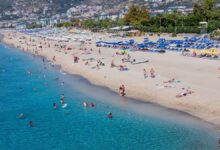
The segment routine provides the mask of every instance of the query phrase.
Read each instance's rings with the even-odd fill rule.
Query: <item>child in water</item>
[[[112,119],[113,116],[111,112],[108,113],[108,118],[111,119]]]
[[[53,103],[53,108],[56,109],[57,109],[57,104],[55,103]]]

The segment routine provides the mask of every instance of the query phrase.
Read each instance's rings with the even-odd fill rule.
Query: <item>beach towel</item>
[[[147,60],[143,60],[135,61],[131,62],[132,65],[135,65],[144,63],[148,63],[149,62],[148,58]]]

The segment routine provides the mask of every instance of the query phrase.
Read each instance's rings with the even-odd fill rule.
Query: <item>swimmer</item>
[[[58,77],[53,80],[59,80],[59,77]]]
[[[57,104],[55,103],[53,103],[53,108],[56,109],[57,109]]]
[[[22,91],[24,89],[22,87],[18,87],[20,88],[18,89]]]
[[[95,105],[92,101],[90,105],[92,108],[95,107]]]
[[[112,119],[113,116],[111,112],[108,113],[108,118],[111,119]]]
[[[64,100],[65,96],[64,98],[64,94],[61,95],[61,100]]]
[[[63,106],[65,104],[64,99],[61,99],[61,105]]]
[[[86,107],[88,107],[88,103],[87,102],[83,102],[83,106]]]
[[[31,121],[29,121],[29,127],[33,127],[33,122]]]
[[[33,73],[29,70],[27,70],[26,73],[27,75],[31,75]]]
[[[18,118],[21,119],[23,119],[24,118],[24,114],[22,113],[20,114],[19,114]]]
[[[63,106],[65,103],[64,98],[65,100],[64,94],[62,94],[61,97],[61,105]]]

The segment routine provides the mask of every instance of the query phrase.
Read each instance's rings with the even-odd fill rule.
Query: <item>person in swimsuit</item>
[[[29,127],[33,127],[33,122],[31,121],[29,121]]]
[[[53,103],[53,108],[56,109],[57,109],[57,104],[55,103]]]
[[[108,118],[111,119],[113,118],[112,112],[109,112],[108,114]]]
[[[95,105],[92,101],[91,104],[90,104],[92,108],[96,106]]]
[[[83,105],[85,108],[88,107],[88,103],[85,101],[84,100]]]
[[[20,114],[19,114],[18,118],[21,119],[23,119],[24,118],[24,114],[22,113]]]

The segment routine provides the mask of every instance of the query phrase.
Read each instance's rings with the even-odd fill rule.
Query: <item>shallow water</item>
[[[215,129],[203,122],[186,114],[149,104],[130,99],[119,97],[114,93],[105,88],[92,85],[86,80],[78,76],[67,75],[61,72],[47,63],[43,63],[41,58],[30,55],[11,48],[0,45],[0,86],[1,90],[0,95],[0,149],[7,150],[55,149],[60,150],[72,149],[81,150],[87,149],[102,150],[116,150],[114,149],[139,150],[183,150],[210,150],[218,149]],[[82,104],[85,98],[89,102],[93,101],[95,104],[95,108],[83,108]],[[68,105],[67,110],[60,107],[60,95],[65,94],[65,101]],[[113,120],[108,119],[106,115],[109,111],[113,112]],[[58,110],[53,110],[52,103],[56,102],[59,106]],[[32,72],[32,76],[28,76],[25,71],[29,68]],[[19,113],[24,113],[25,119],[18,119]],[[28,122],[32,119],[34,127],[28,127]],[[58,76],[59,80],[55,80]]]

